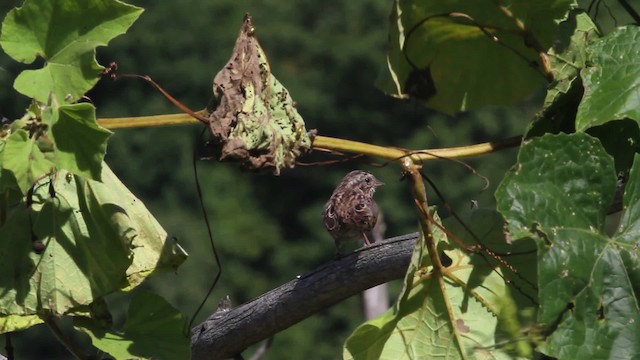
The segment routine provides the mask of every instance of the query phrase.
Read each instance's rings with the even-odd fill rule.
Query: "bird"
[[[323,209],[323,221],[326,228],[333,238],[335,243],[337,256],[340,256],[340,247],[344,241],[349,241],[363,239],[366,246],[371,244],[366,234],[371,231],[377,222],[379,211],[378,207],[373,197],[377,188],[385,184],[370,173],[360,170],[354,170],[347,174],[336,187]]]

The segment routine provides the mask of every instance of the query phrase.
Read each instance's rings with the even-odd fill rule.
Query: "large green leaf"
[[[101,328],[90,319],[81,317],[74,319],[75,328],[89,335],[94,346],[108,353],[117,359],[146,358],[173,359],[188,359],[190,355],[190,340],[184,331],[186,324],[186,318],[162,298],[157,295],[145,292],[137,292],[130,303],[127,321],[122,331],[117,331]]]
[[[619,28],[590,47],[590,66],[582,70],[582,76],[585,89],[585,94],[577,112],[576,125],[577,130],[584,130],[593,126],[600,125],[611,120],[618,120],[628,118],[640,122],[640,61],[638,55],[640,51],[640,29],[636,25]]]
[[[390,19],[388,67],[378,83],[383,90],[394,96],[419,98],[427,101],[428,106],[443,112],[450,113],[491,105],[510,105],[522,100],[546,84],[539,52],[547,51],[556,35],[557,23],[564,18],[573,4],[573,0],[547,0],[543,1],[513,0],[504,4],[488,0],[470,2],[459,0],[435,1],[395,0]],[[475,24],[482,24],[486,31],[499,39],[503,46],[485,33]],[[527,36],[516,24],[521,24],[526,30]]]
[[[531,236],[538,240],[539,297],[540,301],[539,322],[548,326],[550,334],[541,350],[547,354],[561,359],[590,358],[638,358],[640,350],[634,339],[640,338],[640,290],[636,285],[640,279],[640,264],[638,260],[637,209],[640,178],[640,162],[637,156],[627,186],[625,197],[625,212],[618,231],[611,239],[603,231],[604,218],[614,196],[616,177],[612,160],[596,139],[581,134],[545,136],[525,144],[520,152],[517,165],[504,180],[496,193],[499,208],[505,215],[512,233]]]
[[[495,271],[486,271],[481,279],[476,272],[481,265],[470,266],[472,261],[466,253],[459,249],[451,247],[442,231],[435,228],[434,239],[443,253],[451,260],[451,264],[447,267],[442,275],[433,271],[424,239],[420,239],[414,251],[411,264],[406,276],[404,287],[395,306],[383,315],[362,325],[347,339],[343,355],[344,359],[392,359],[435,358],[458,359],[473,355],[478,357],[489,356],[496,358],[507,358],[505,353],[495,347],[495,334],[497,323],[497,316],[509,297],[503,278]]]
[[[64,314],[89,304],[109,293],[137,285],[153,271],[176,268],[187,256],[184,252],[164,231],[141,203],[120,183],[107,166],[103,165],[103,182],[92,181],[61,171],[36,183],[28,208],[24,202],[15,206],[11,215],[0,231],[0,317],[5,324],[3,332],[17,329],[24,322],[24,318],[45,313]],[[45,247],[41,254],[34,252],[34,241],[42,241]]]
[[[23,71],[15,80],[14,87],[20,92],[41,102],[46,102],[52,92],[59,102],[74,102],[84,95],[99,79],[99,73],[102,68],[95,60],[95,47],[106,45],[114,37],[125,32],[141,13],[142,9],[114,0],[88,0],[84,1],[66,0],[26,0],[21,8],[10,11],[3,21],[0,44],[7,54],[20,62],[31,63],[40,55],[47,63],[42,69]]]

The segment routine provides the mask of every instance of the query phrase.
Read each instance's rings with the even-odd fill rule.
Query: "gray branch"
[[[236,356],[248,347],[277,333],[309,317],[319,311],[376,285],[403,277],[407,269],[418,233],[414,233],[386,240],[327,263],[318,268],[274,289],[247,303],[232,309],[218,311],[193,329],[192,346],[192,359],[223,359]]]

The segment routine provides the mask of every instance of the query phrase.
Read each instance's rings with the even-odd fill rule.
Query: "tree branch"
[[[289,327],[321,310],[379,284],[403,277],[407,269],[418,233],[392,238],[356,251],[344,257],[326,264],[258,297],[250,302],[233,309],[214,313],[204,322],[193,329],[192,346],[192,359],[222,359],[235,356],[248,347]]]

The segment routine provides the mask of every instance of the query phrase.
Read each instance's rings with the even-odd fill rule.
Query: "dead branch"
[[[403,277],[407,269],[418,233],[414,233],[389,239],[362,249],[334,261],[329,262],[274,289],[247,303],[227,311],[216,312],[205,321],[193,329],[192,346],[192,359],[223,359],[233,357],[248,347],[311,316],[317,312],[376,285]]]

